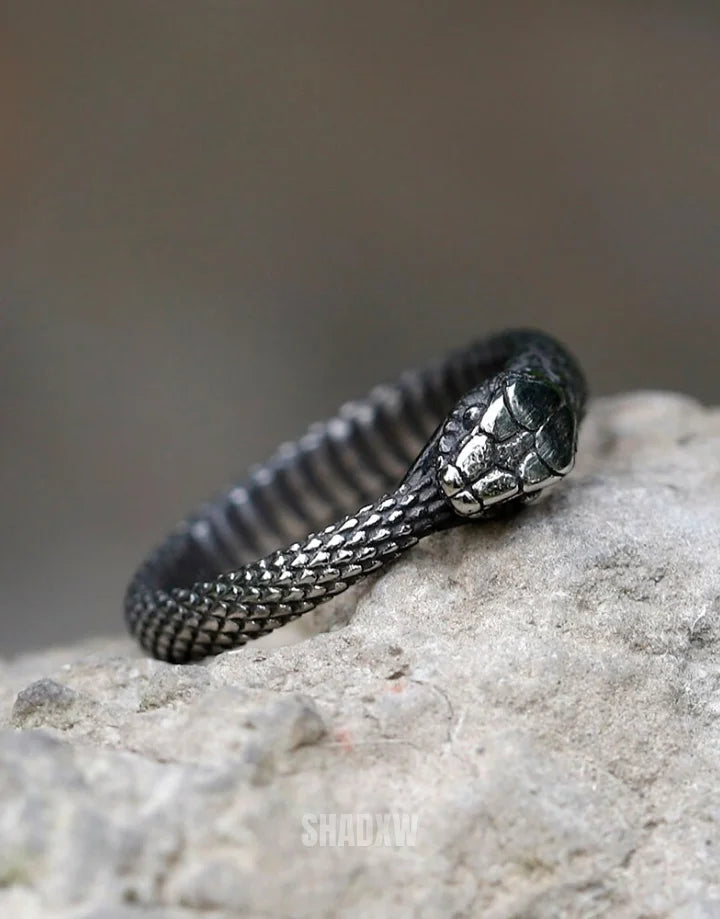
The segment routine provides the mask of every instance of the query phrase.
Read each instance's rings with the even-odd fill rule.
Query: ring
[[[495,517],[529,502],[572,470],[586,398],[586,384],[577,362],[561,344],[539,331],[503,331],[454,354],[434,366],[405,373],[397,383],[376,387],[367,398],[346,403],[332,420],[314,425],[298,441],[285,444],[263,465],[254,468],[244,482],[204,506],[178,526],[139,569],[127,589],[124,608],[128,627],[146,651],[162,660],[181,664],[236,648],[299,617],[390,562],[427,535],[471,521]]]

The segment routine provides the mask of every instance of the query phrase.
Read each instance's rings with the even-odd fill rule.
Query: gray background
[[[536,324],[561,335],[583,359],[596,394],[641,386],[680,389],[717,402],[720,271],[720,7],[715,3],[553,2],[455,3],[132,0],[73,2],[6,0],[0,9],[0,293],[2,297],[0,612],[2,652],[120,628],[123,584],[137,561],[176,518],[285,439],[371,384],[494,327]]]

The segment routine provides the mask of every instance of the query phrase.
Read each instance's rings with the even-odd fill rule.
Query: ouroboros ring
[[[296,442],[283,445],[267,463],[252,470],[246,481],[182,522],[140,568],[126,591],[125,612],[129,629],[149,653],[163,660],[182,664],[240,646],[301,616],[392,560],[427,535],[470,521],[496,516],[531,500],[572,470],[586,395],[584,376],[574,359],[555,339],[536,331],[507,331],[459,351],[437,365],[404,374],[396,384],[379,386],[365,399],[345,404],[334,419],[313,426]]]

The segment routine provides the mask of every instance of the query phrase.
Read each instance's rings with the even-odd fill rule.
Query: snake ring
[[[495,516],[532,500],[572,470],[586,397],[584,376],[574,358],[555,339],[536,331],[506,331],[475,344],[426,369],[404,373],[397,383],[376,387],[367,398],[346,403],[332,420],[312,426],[298,441],[283,445],[266,463],[253,469],[244,482],[204,506],[177,527],[136,573],[127,590],[125,601],[126,624],[145,650],[160,659],[180,664],[240,646],[306,613],[399,556],[425,536],[467,522]]]

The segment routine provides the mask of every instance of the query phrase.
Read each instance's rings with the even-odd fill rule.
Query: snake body
[[[577,362],[562,345],[542,332],[506,331],[457,352],[429,368],[405,373],[396,383],[376,387],[367,398],[345,404],[332,420],[314,425],[298,441],[285,444],[263,465],[252,470],[245,481],[204,506],[177,527],[138,570],[127,590],[124,607],[128,626],[145,650],[163,660],[182,664],[240,646],[299,617],[390,562],[428,534],[499,513],[533,499],[571,470],[586,397],[585,381]]]

